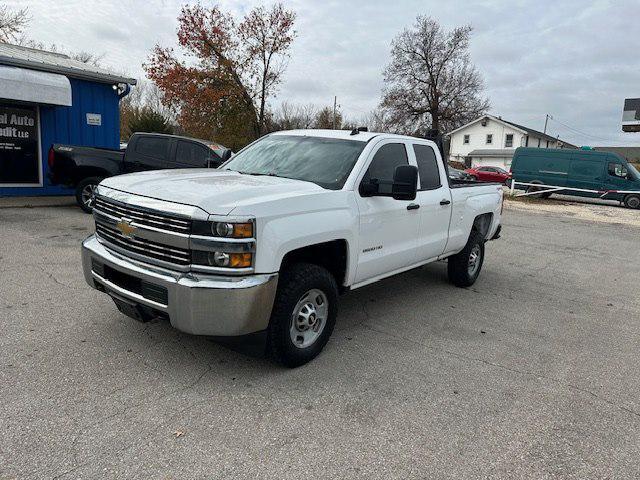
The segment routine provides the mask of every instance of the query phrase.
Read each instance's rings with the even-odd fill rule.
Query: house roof
[[[486,157],[511,157],[515,154],[515,149],[475,149],[470,152],[467,156]]]
[[[103,83],[126,83],[136,85],[136,80],[115,73],[74,59],[64,54],[4,43],[0,43],[0,65],[4,65],[65,75],[64,76]]]
[[[500,117],[497,117],[493,115],[486,114],[448,133],[450,135],[468,127],[487,118],[514,128],[524,134],[537,137],[550,141],[560,141],[565,145],[570,147],[577,148],[576,146],[565,141],[528,127],[505,120]]]

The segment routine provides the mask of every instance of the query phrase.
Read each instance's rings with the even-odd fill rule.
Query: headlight
[[[205,265],[214,267],[237,268],[248,268],[252,266],[253,257],[253,253],[231,253],[219,251],[192,251],[192,257],[193,263],[199,265]]]
[[[249,222],[241,223],[213,222],[211,226],[211,229],[214,236],[233,238],[251,238],[253,235],[253,223]]]
[[[217,222],[195,221],[193,223],[193,233],[197,235],[210,236],[225,238],[237,238],[235,239],[252,238],[254,235],[254,222],[243,222],[239,223],[235,222]]]

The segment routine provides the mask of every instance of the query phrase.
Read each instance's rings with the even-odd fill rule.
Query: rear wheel
[[[84,212],[88,213],[92,213],[95,193],[96,188],[102,179],[99,177],[88,177],[79,182],[76,188],[75,194],[77,203]]]
[[[463,250],[457,254],[448,258],[448,275],[450,282],[459,287],[468,287],[474,284],[480,273],[483,264],[485,249],[485,242],[483,237],[478,231],[473,230]]]
[[[540,192],[542,192],[536,195],[531,195],[532,197],[539,198],[543,198],[545,199],[550,197],[552,193],[543,193],[544,189],[541,185],[540,187],[531,185],[529,186],[528,186],[526,191],[527,193]],[[535,183],[537,182],[533,182],[531,183]]]
[[[640,208],[640,195],[634,194],[629,194],[631,195],[627,195],[624,199],[624,204],[627,208],[631,208],[636,209]]]
[[[335,324],[337,313],[338,289],[334,278],[330,272],[319,266],[306,263],[299,263],[286,268],[281,274],[270,322],[268,336],[270,353],[275,360],[288,367],[297,367],[310,361],[320,353],[328,341]]]

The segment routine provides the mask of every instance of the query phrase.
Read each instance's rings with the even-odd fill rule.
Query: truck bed
[[[449,182],[450,188],[455,188],[474,187],[492,185],[496,186],[500,186],[502,184],[495,182],[480,182],[473,180],[451,179],[450,177]]]

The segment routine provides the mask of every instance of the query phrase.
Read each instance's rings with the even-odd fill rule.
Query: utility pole
[[[333,128],[335,131],[336,127],[336,118],[337,100],[337,96],[334,96],[333,115]]]
[[[545,123],[543,133],[546,134],[547,127],[548,121],[549,119],[553,119],[552,115],[546,114]]]

